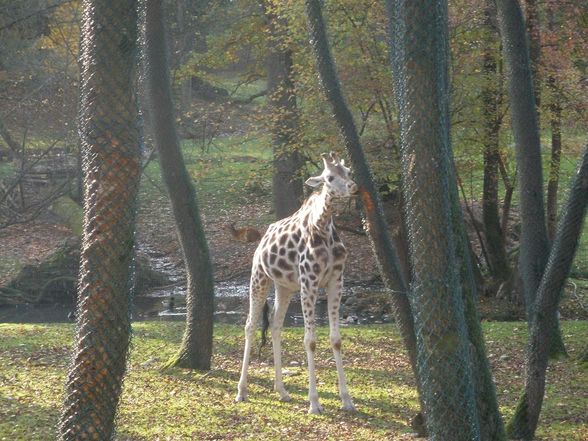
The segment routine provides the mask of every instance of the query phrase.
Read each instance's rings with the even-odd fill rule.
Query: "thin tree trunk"
[[[485,8],[485,32],[483,61],[484,85],[482,92],[482,100],[484,119],[484,133],[483,137],[484,149],[483,216],[483,220],[488,258],[488,264],[493,283],[496,287],[510,278],[511,270],[506,252],[504,233],[500,226],[498,180],[500,155],[499,148],[499,135],[501,120],[498,114],[498,96],[501,92],[498,88],[498,72],[497,68],[495,36],[497,35],[495,24],[496,16],[495,1],[487,0]]]
[[[9,131],[6,127],[2,119],[0,119],[0,137],[4,140],[5,144],[9,147],[11,154],[11,158],[21,158],[20,147],[19,143],[14,139]]]
[[[140,142],[136,93],[136,2],[132,0],[113,2],[102,0],[87,0],[83,2],[81,60],[80,134],[84,168],[84,229],[82,239],[78,293],[75,353],[69,370],[58,436],[63,440],[108,440],[112,438],[115,426],[114,422],[125,372],[130,335],[130,306],[134,277],[134,239],[136,203],[141,172]]]
[[[360,198],[368,236],[377,259],[381,275],[387,288],[391,289],[395,317],[412,366],[420,396],[420,383],[416,359],[416,339],[411,308],[408,298],[408,288],[401,269],[392,242],[379,195],[375,186],[372,174],[364,154],[354,120],[343,95],[334,63],[329,47],[320,2],[315,0],[305,0],[309,35],[323,88],[333,110],[335,119],[343,138],[353,169],[356,181],[360,189]]]
[[[464,311],[470,354],[473,363],[472,377],[480,429],[480,439],[490,441],[506,440],[504,424],[499,408],[490,365],[487,356],[486,347],[480,323],[477,305],[479,293],[471,247],[466,231],[457,188],[456,170],[450,143],[448,144],[450,163],[449,172],[450,198],[452,210],[452,224],[456,245],[456,257],[459,265],[461,286],[463,294]],[[498,147],[498,135],[501,121],[498,115],[498,105],[501,93],[497,85],[497,67],[494,47],[490,43],[488,38],[484,61],[488,84],[487,94],[484,98],[487,112],[485,163],[484,198],[484,216],[485,226],[490,225],[490,231],[499,235],[497,244],[488,244],[488,252],[494,265],[495,277],[500,276],[502,283],[510,278],[511,272],[506,253],[503,233],[501,229],[498,211],[498,172],[500,159]],[[488,2],[486,11],[488,31],[495,30],[496,12],[494,2]],[[444,90],[449,90],[446,76]],[[486,229],[487,243],[491,240]]]
[[[549,239],[553,242],[557,221],[557,199],[559,183],[562,146],[561,121],[562,117],[561,100],[561,95],[554,74],[550,74],[547,81],[547,85],[551,94],[551,103],[549,107],[550,115],[551,137],[551,155],[548,186],[547,193],[547,227]],[[548,12],[548,27],[550,32],[556,32],[555,13],[553,5],[550,2]],[[553,66],[552,69],[557,69],[557,66]]]
[[[522,278],[525,304],[528,319],[530,319],[538,287],[546,265],[549,251],[543,195],[543,177],[539,131],[523,15],[517,0],[497,0],[497,6],[500,31],[507,65],[513,130],[519,175],[520,210],[521,218],[521,234],[519,258],[519,270]],[[553,330],[551,355],[554,356],[565,350],[558,324]]]
[[[532,440],[536,430],[544,396],[546,370],[549,356],[550,341],[553,336],[552,331],[557,324],[557,310],[565,283],[573,261],[580,237],[588,203],[588,143],[585,150],[579,171],[576,176],[563,214],[558,227],[548,264],[537,293],[537,300],[533,310],[527,354],[527,373],[524,393],[520,400],[515,414],[507,426],[509,436],[514,439]]]
[[[187,19],[188,0],[176,0],[176,8],[177,30],[178,33],[176,45],[179,55],[177,63],[178,67],[182,65],[190,54],[193,43],[193,33],[186,23]],[[191,75],[189,75],[181,81],[179,85],[179,100],[181,113],[184,114],[190,110],[192,103],[192,79]]]
[[[292,52],[287,46],[284,36],[286,29],[285,20],[277,16],[266,7],[265,12],[268,24],[268,52],[266,62],[267,75],[268,115],[272,131],[273,165],[272,191],[274,208],[277,220],[286,217],[298,210],[303,198],[303,185],[301,171],[303,163],[297,142],[299,138],[298,123],[298,113],[296,101],[296,92],[293,77],[293,71]]]
[[[551,155],[547,195],[547,228],[550,240],[554,239],[557,222],[557,202],[559,182],[562,147],[561,124],[561,108],[557,89],[554,85],[552,88],[554,102],[550,107],[551,143]],[[550,83],[555,82],[554,78],[550,78]]]
[[[526,30],[528,35],[529,47],[529,54],[531,65],[534,93],[538,124],[540,128],[540,124],[541,86],[542,82],[540,64],[541,66],[541,38],[540,15],[538,0],[525,0],[526,6]]]
[[[145,48],[145,70],[148,94],[150,102],[153,132],[158,151],[162,174],[169,194],[179,239],[183,252],[187,275],[187,285],[186,298],[187,308],[186,327],[179,352],[167,365],[206,370],[210,369],[212,353],[214,289],[210,257],[193,185],[184,162],[175,126],[174,111],[171,92],[161,0],[145,0],[144,40]]]
[[[497,0],[499,24],[505,58],[507,62],[507,75],[511,102],[512,126],[515,142],[520,198],[520,210],[522,222],[520,268],[524,286],[526,306],[529,312],[532,307],[537,289],[546,264],[549,248],[545,223],[545,215],[543,197],[543,183],[539,133],[531,73],[523,15],[517,0]]]
[[[505,193],[502,207],[502,211],[501,228],[504,235],[507,230],[510,213],[512,205],[512,198],[514,193],[516,181],[518,170],[515,170],[514,176],[512,180],[509,178],[507,170],[503,160],[499,157],[499,167],[501,175],[505,189]]]
[[[490,366],[486,354],[486,349],[478,312],[477,303],[479,292],[478,287],[484,282],[479,282],[482,276],[476,268],[472,259],[473,253],[466,231],[457,188],[450,192],[452,212],[452,223],[457,245],[456,249],[459,266],[465,311],[465,320],[467,325],[471,356],[473,364],[472,373],[475,389],[475,395],[480,422],[480,431],[481,439],[491,441],[504,440],[506,436],[502,417],[499,410]],[[456,170],[453,160],[451,166],[451,176],[449,182],[460,182],[455,180]]]

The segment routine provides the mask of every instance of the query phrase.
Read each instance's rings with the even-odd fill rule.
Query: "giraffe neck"
[[[310,217],[310,223],[316,228],[321,231],[325,231],[331,222],[332,212],[332,205],[333,197],[323,185],[322,191],[316,197],[312,206]]]

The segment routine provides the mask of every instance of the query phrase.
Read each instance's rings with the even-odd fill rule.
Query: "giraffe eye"
[[[327,180],[330,182],[332,182],[334,179],[334,177],[332,176],[328,176]]]

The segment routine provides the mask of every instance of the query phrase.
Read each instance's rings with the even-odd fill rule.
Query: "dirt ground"
[[[257,243],[245,243],[234,240],[226,226],[234,221],[238,228],[248,226],[256,229],[263,234],[270,222],[262,220],[272,218],[270,204],[262,197],[247,205],[231,210],[217,210],[212,207],[202,206],[202,214],[216,282],[228,281],[246,284],[249,278],[251,261]],[[55,216],[49,216],[44,219],[27,224],[15,225],[0,231],[1,254],[0,265],[0,287],[16,275],[20,266],[41,262],[72,234],[69,228],[55,220]],[[181,250],[176,236],[171,209],[166,198],[150,202],[153,206],[142,206],[137,216],[137,237],[139,254],[148,259],[154,257],[164,258],[179,274],[183,274],[183,264]],[[346,284],[381,284],[376,261],[366,236],[361,234],[361,222],[358,211],[349,208],[349,204],[337,210],[335,221],[344,228],[338,230],[349,252],[345,275]],[[525,319],[522,308],[507,301],[481,297],[480,305],[482,318],[497,320]],[[569,319],[588,319],[586,307],[588,296],[586,286],[569,286],[562,305],[562,317]]]
[[[271,222],[265,220],[273,217],[270,203],[261,198],[255,198],[251,204],[231,210],[219,210],[209,206],[202,207],[202,215],[205,231],[209,246],[216,281],[247,281],[249,277],[251,262],[257,243],[245,243],[234,239],[226,226],[234,222],[237,228],[251,227],[263,234]],[[368,283],[379,279],[376,263],[367,238],[361,231],[361,221],[358,212],[350,210],[348,205],[339,208],[335,221],[353,232],[338,230],[349,252],[349,256],[344,279],[351,283]],[[153,216],[154,208],[144,207],[140,210],[138,218],[138,239],[165,254],[181,265],[181,251],[175,232],[171,210],[166,200],[160,200],[157,209],[159,216]]]
[[[0,260],[0,286],[5,285],[11,278],[15,276],[21,266],[31,264],[40,263],[56,250],[63,241],[72,235],[71,230],[66,226],[55,221],[47,220],[41,220],[25,224],[17,224],[0,230],[0,255],[2,256]]]

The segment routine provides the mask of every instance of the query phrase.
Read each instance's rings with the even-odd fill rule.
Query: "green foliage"
[[[318,328],[317,366],[319,375],[319,390],[327,412],[319,416],[307,416],[307,391],[302,328],[287,328],[284,333],[285,381],[294,401],[283,404],[272,390],[273,373],[270,348],[266,348],[261,357],[252,362],[250,403],[233,403],[238,378],[244,337],[241,326],[217,325],[215,331],[215,352],[212,371],[205,373],[180,369],[160,369],[161,364],[171,357],[179,343],[184,324],[176,322],[140,322],[133,325],[134,337],[118,420],[118,438],[147,440],[164,439],[272,439],[403,440],[410,431],[409,421],[418,407],[409,365],[402,349],[400,339],[392,325],[376,325],[343,329],[343,347],[348,373],[348,383],[359,409],[357,415],[338,411],[340,403],[336,391],[336,375],[328,342],[328,328]],[[28,441],[53,439],[59,412],[71,344],[74,337],[74,326],[69,324],[29,325],[0,324],[0,415],[0,438]],[[588,373],[574,357],[554,363],[538,438],[552,440],[581,441],[588,436],[585,419]],[[484,328],[503,412],[507,416],[513,413],[522,384],[521,364],[526,333],[524,323],[486,323]],[[563,322],[563,331],[568,347],[573,354],[581,350],[588,327],[588,322]]]
[[[10,162],[0,162],[0,180],[1,180],[12,177],[16,170],[14,163]]]

